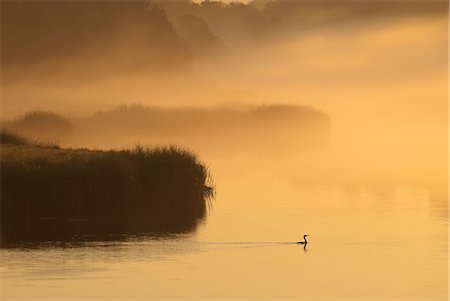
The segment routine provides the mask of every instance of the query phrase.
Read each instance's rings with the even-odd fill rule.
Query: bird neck
[[[306,235],[302,238],[304,238],[305,245],[307,242]]]

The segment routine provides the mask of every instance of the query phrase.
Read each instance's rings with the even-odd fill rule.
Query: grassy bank
[[[84,149],[63,149],[56,147],[37,145],[17,136],[2,132],[1,137],[1,224],[2,242],[28,241],[62,239],[70,239],[74,237],[99,236],[112,234],[135,233],[150,231],[183,231],[193,229],[205,215],[212,189],[208,188],[208,171],[193,154],[175,147],[150,149],[141,147],[118,151],[95,151]]]
[[[283,156],[305,152],[322,147],[328,143],[331,131],[331,123],[328,115],[310,107],[291,105],[244,106],[233,105],[220,107],[159,107],[135,105],[125,105],[111,109],[95,112],[86,116],[66,116],[56,112],[40,111],[29,112],[16,118],[5,120],[1,123],[4,128],[27,137],[50,143],[57,143],[65,147],[81,147],[107,149],[133,145],[140,143],[151,145],[164,145],[173,143],[191,148],[202,154],[229,155],[244,153],[277,156]]]

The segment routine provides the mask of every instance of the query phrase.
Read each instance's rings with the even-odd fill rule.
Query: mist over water
[[[151,9],[143,3],[79,1],[68,5],[61,1],[2,1],[2,67],[1,112],[2,128],[11,128],[28,137],[59,143],[62,147],[83,147],[97,149],[120,149],[138,144],[157,145],[175,144],[193,151],[209,166],[218,194],[205,222],[192,234],[163,240],[150,237],[98,246],[94,243],[67,249],[2,250],[2,298],[33,298],[38,286],[44,288],[35,296],[100,298],[94,283],[110,297],[125,298],[395,298],[447,298],[448,163],[448,3],[441,1],[339,1],[323,2],[278,0],[225,5],[211,2],[197,4],[186,1],[155,1]],[[34,111],[49,111],[63,117],[58,123],[22,123],[25,115]],[[311,234],[307,252],[288,243],[299,240],[303,234]]]

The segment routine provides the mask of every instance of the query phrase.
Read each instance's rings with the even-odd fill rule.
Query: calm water
[[[373,185],[361,183],[345,184],[307,182],[275,170],[255,170],[254,166],[227,165],[213,167],[217,189],[217,196],[210,215],[196,233],[167,237],[136,237],[120,242],[95,242],[73,246],[43,245],[39,247],[0,250],[1,296],[3,300],[16,299],[157,299],[192,299],[199,298],[218,299],[239,298],[278,299],[282,298],[305,299],[369,299],[388,298],[397,300],[413,298],[447,300],[447,212],[445,197],[437,200],[426,187],[391,184]],[[304,234],[310,234],[308,248],[293,244]]]

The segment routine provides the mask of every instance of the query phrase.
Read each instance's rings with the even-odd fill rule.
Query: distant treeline
[[[198,3],[189,0],[119,1],[99,1],[95,0],[75,1],[66,1],[2,0],[1,5],[1,54],[2,68],[18,65],[26,67],[33,63],[39,63],[57,59],[77,58],[77,68],[89,68],[89,66],[118,67],[122,70],[137,69],[155,70],[155,66],[183,65],[181,63],[189,61],[193,53],[203,55],[207,49],[214,49],[223,47],[222,41],[232,48],[235,41],[246,43],[263,39],[288,35],[294,31],[300,32],[323,26],[344,25],[348,23],[378,22],[380,20],[394,20],[407,17],[416,18],[432,18],[446,16],[448,9],[448,1],[439,0],[435,1],[328,1],[256,0],[246,4],[237,2],[226,4],[219,1],[205,1]],[[90,59],[86,62],[79,63],[83,59]]]
[[[203,19],[210,25],[212,32],[224,40],[228,45],[234,42],[250,42],[273,37],[286,37],[293,33],[302,33],[322,27],[334,27],[339,26],[369,24],[379,25],[380,21],[398,20],[404,18],[431,18],[445,17],[448,10],[448,1],[442,0],[425,1],[419,0],[414,1],[385,0],[381,1],[365,0],[265,0],[255,0],[244,3],[237,1],[226,3],[222,1],[207,0],[199,3],[188,0],[153,0],[157,5],[165,10],[170,21],[175,20],[180,16],[188,14],[197,16]]]
[[[1,141],[1,239],[3,244],[24,241],[87,239],[95,239],[113,235],[154,231],[170,232],[191,231],[205,217],[210,199],[213,193],[207,168],[192,153],[173,147],[151,149],[140,147],[119,151],[95,151],[84,149],[63,149],[56,146],[39,145],[13,134],[2,131],[0,136]]]
[[[33,139],[70,146],[97,148],[124,147],[140,143],[156,145],[165,144],[182,145],[198,151],[212,151],[213,153],[260,152],[287,150],[298,152],[322,145],[327,142],[330,130],[330,121],[328,115],[309,107],[290,105],[251,106],[246,108],[226,107],[216,107],[210,108],[192,107],[170,108],[133,105],[119,107],[115,109],[95,112],[89,117],[70,118],[51,112],[31,112],[12,120],[3,122],[2,127]]]

